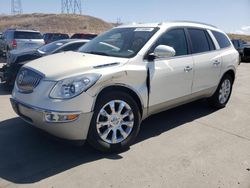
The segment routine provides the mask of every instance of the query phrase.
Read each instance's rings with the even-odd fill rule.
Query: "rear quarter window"
[[[212,32],[218,43],[221,49],[222,48],[226,48],[230,46],[231,46],[231,44],[228,38],[225,34],[215,31],[212,31]]]

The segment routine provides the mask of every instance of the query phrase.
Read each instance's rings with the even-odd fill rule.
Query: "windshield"
[[[108,56],[119,57],[130,58],[135,56],[142,48],[147,42],[158,30],[158,28],[151,28],[147,27],[139,28],[132,27],[134,28],[116,28],[109,31],[97,37],[79,49],[80,52]]]
[[[60,47],[67,43],[67,41],[55,41],[57,42],[53,42],[49,44],[43,46],[38,49],[38,51],[40,51],[42,53],[50,53],[54,51]]]

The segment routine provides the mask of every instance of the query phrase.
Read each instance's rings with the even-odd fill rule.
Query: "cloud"
[[[242,25],[241,30],[246,31],[250,31],[250,26],[243,26]]]
[[[233,33],[237,34],[250,35],[250,26],[243,26],[238,30],[234,31]]]
[[[232,33],[236,34],[245,34],[245,32],[241,30],[237,30]]]

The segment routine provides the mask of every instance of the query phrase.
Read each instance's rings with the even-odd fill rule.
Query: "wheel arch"
[[[136,92],[132,89],[124,85],[112,85],[101,89],[97,95],[92,108],[94,111],[94,109],[96,105],[96,103],[100,98],[103,94],[113,91],[118,91],[123,92],[128,94],[134,99],[137,104],[140,111],[141,117],[143,114],[143,109],[144,105],[142,100],[138,93]]]
[[[223,75],[221,79],[226,75],[230,75],[232,77],[233,81],[234,84],[235,78],[235,71],[232,69],[230,69],[226,71]]]

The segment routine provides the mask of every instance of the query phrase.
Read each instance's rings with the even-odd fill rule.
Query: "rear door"
[[[208,31],[206,30],[194,28],[188,28],[189,37],[190,39],[193,57],[195,73],[194,71],[194,78],[192,90],[192,93],[194,93],[215,87],[218,83],[221,69],[222,61],[222,57],[221,59],[220,53],[216,48],[210,35]]]

